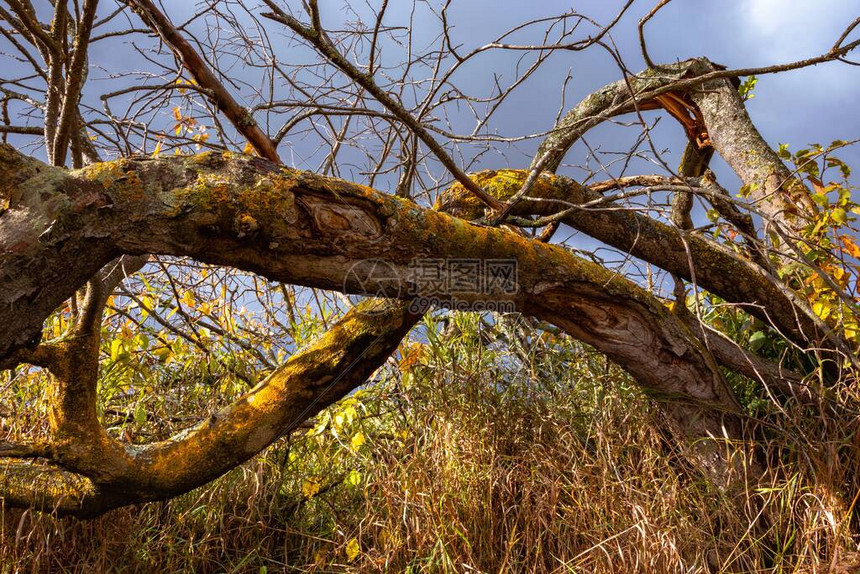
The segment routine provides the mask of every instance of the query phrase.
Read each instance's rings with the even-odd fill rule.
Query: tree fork
[[[719,446],[725,438],[740,439],[742,415],[713,358],[699,341],[662,303],[624,278],[555,246],[533,241],[502,230],[476,226],[348,182],[280,168],[258,158],[210,153],[188,158],[121,160],[70,173],[37,165],[20,156],[17,161],[31,177],[9,190],[9,208],[0,218],[1,239],[16,239],[13,250],[4,249],[0,265],[3,281],[11,281],[11,270],[21,266],[30,270],[27,278],[42,285],[50,277],[56,288],[27,298],[26,278],[18,274],[11,284],[18,289],[14,312],[0,310],[21,329],[22,307],[51,309],[90,278],[68,255],[98,239],[103,251],[86,251],[93,265],[103,266],[116,252],[185,255],[218,264],[243,268],[281,281],[357,292],[386,286],[350,280],[350,272],[369,257],[383,258],[407,285],[410,264],[416,257],[490,257],[518,261],[518,293],[497,296],[515,301],[524,312],[558,324],[574,336],[594,346],[629,371],[644,388],[665,404],[687,406],[666,409],[705,467],[716,473],[728,463]],[[345,380],[338,374],[348,365],[362,365],[344,392],[361,382],[376,367],[366,355],[369,348],[381,364],[412,325],[405,321],[396,333],[401,307],[376,326],[376,336],[354,331],[368,319],[347,314],[343,328],[329,333],[309,351],[295,356],[265,383],[183,439],[127,450],[115,459],[107,473],[91,479],[109,497],[121,490],[129,501],[166,498],[204,483],[253,455],[290,428],[283,418],[285,412],[303,420],[330,402],[316,397],[328,382]],[[260,399],[265,406],[277,402],[277,419],[258,413]],[[224,441],[234,445],[227,459],[219,457]],[[9,148],[1,149],[6,157],[15,157]],[[193,467],[180,465],[183,460],[195,461]],[[176,471],[180,468],[195,472],[190,476]],[[41,317],[29,320],[41,327]]]

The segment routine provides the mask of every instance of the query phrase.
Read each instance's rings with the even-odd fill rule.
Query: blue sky
[[[775,64],[817,55],[828,50],[843,28],[860,14],[860,0],[673,0],[647,26],[647,39],[653,61],[668,62],[701,55],[733,68]],[[769,144],[788,143],[795,150],[814,142],[825,144],[835,139],[850,140],[860,136],[860,68],[835,62],[808,69],[761,77],[748,110]],[[559,52],[503,106],[491,129],[509,137],[550,130],[561,101],[561,84],[569,70],[573,77],[567,89],[566,108],[601,86],[621,77],[618,67],[605,51],[595,47],[584,52]],[[610,21],[624,2],[620,0],[454,0],[450,9],[454,40],[466,49],[489,42],[502,31],[525,20],[564,13],[572,8],[602,23]],[[83,97],[97,108],[102,108],[97,97],[105,88],[104,76],[119,71],[151,71],[153,66],[138,56],[124,40],[102,42],[92,49],[90,80]],[[455,79],[478,95],[490,92],[495,73],[509,80],[515,75],[517,52],[499,52],[481,56]],[[629,70],[638,71],[644,67],[636,34],[636,24],[657,0],[638,0],[613,31],[612,38]],[[639,132],[639,127],[626,128],[609,125],[590,133],[586,141],[593,149],[626,150]],[[665,161],[674,166],[685,142],[681,129],[670,118],[662,119],[652,133],[657,148],[669,150]],[[474,167],[525,167],[538,139],[496,154],[487,154]],[[316,168],[315,143],[288,137],[280,155],[299,168]],[[391,25],[405,24],[413,2],[392,0],[384,23]],[[331,24],[349,18],[344,9],[346,2],[322,1],[324,22]],[[419,16],[412,27],[417,37],[430,41],[439,33],[438,22]],[[167,13],[176,22],[182,22],[199,4],[190,2],[164,2]],[[308,59],[311,54],[281,41],[277,49],[282,60]],[[839,152],[848,163],[860,171],[860,145]],[[400,48],[390,44],[383,51],[386,63],[395,64],[405,56]],[[253,71],[237,66],[230,73],[254,85],[260,81]],[[588,154],[582,143],[568,155],[568,164],[583,164]],[[717,159],[714,166],[722,182],[731,188],[733,177]],[[285,0],[282,4],[300,13],[299,0]],[[282,28],[275,24],[268,27],[276,41],[282,34]],[[357,12],[369,13],[363,1],[350,3]],[[640,172],[655,172],[653,166],[645,164],[631,166]],[[247,104],[254,102],[249,89],[238,95]],[[243,3],[248,9],[260,13],[257,1]],[[163,111],[164,124],[173,122],[169,109]],[[172,66],[172,58],[164,54],[159,61]],[[193,33],[202,33],[201,23],[188,29]],[[136,41],[143,46],[148,41],[140,35]],[[470,131],[470,125],[464,122],[461,131]],[[652,122],[659,114],[653,113],[647,116]],[[582,27],[579,38],[590,31]],[[568,167],[570,175],[582,173]],[[269,130],[274,132],[280,124],[274,123]],[[358,169],[351,175],[361,180]],[[136,16],[129,17],[134,24],[139,24]],[[106,0],[104,11],[112,6]]]
[[[815,2],[792,0],[674,0],[646,25],[649,53],[656,63],[702,56],[732,68],[764,66],[806,58],[826,52],[844,28],[860,14],[860,0],[822,0]],[[760,77],[748,109],[755,123],[770,144],[787,143],[797,150],[813,142],[826,144],[835,139],[851,140],[860,136],[860,68],[840,63],[830,63],[801,70]],[[524,133],[548,128],[558,105],[557,81],[570,67],[574,75],[570,101],[576,101],[599,87],[620,77],[619,69],[605,52],[591,50],[579,54],[561,53],[542,71],[540,85],[520,93],[517,109],[507,115],[513,133]],[[624,2],[587,1],[569,2],[553,0],[539,3],[485,0],[468,0],[454,3],[472,25],[460,37],[462,41],[479,44],[512,23],[536,16],[537,4],[541,14],[559,13],[572,7],[602,22],[608,22]],[[636,33],[636,23],[655,3],[640,2],[623,18],[611,35],[628,68],[637,71],[644,68]],[[683,143],[679,127],[663,120],[654,137],[678,154]],[[840,152],[846,161],[860,170],[860,145]],[[610,134],[595,140],[609,145],[619,130],[609,129]],[[722,167],[719,174],[724,178],[732,178]],[[577,161],[575,149],[569,160]]]

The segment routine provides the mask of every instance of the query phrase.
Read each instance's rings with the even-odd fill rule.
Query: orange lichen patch
[[[276,175],[265,178],[261,178],[251,185],[242,186],[237,190],[236,201],[242,209],[250,211],[260,210],[272,213],[286,213],[294,209],[295,199],[294,190],[298,181],[291,173],[281,172]]]
[[[237,224],[238,229],[241,234],[247,234],[252,233],[259,228],[259,224],[256,219],[252,216],[248,214],[243,214],[239,216]]]
[[[92,164],[73,173],[77,176],[96,183],[116,201],[120,198],[133,202],[145,201],[147,197],[147,190],[137,170],[140,165],[129,159],[123,158],[117,160]],[[82,197],[76,202],[83,205],[88,205]]]

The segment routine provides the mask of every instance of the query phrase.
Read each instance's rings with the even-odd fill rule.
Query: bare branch
[[[124,0],[128,5],[139,14],[146,24],[160,35],[201,87],[209,91],[215,104],[248,141],[259,155],[277,163],[280,161],[275,144],[260,128],[249,111],[238,103],[210,69],[194,48],[187,42],[164,14],[149,0]]]
[[[412,116],[403,106],[377,85],[369,73],[362,72],[353,66],[335,47],[321,30],[313,27],[309,28],[282,10],[272,0],[265,0],[266,4],[275,12],[263,15],[287,26],[307,41],[345,74],[370,93],[394,115],[414,132],[456,179],[467,189],[487,205],[497,210],[502,208],[502,204],[470,179],[421,123]]]

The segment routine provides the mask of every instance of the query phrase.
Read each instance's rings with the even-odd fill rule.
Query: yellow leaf
[[[346,483],[352,486],[356,486],[360,484],[361,480],[361,474],[355,470],[351,470],[347,476],[345,480]]]
[[[426,353],[425,350],[424,345],[416,342],[408,347],[404,348],[402,352],[403,358],[399,364],[400,370],[407,371],[420,364]]]
[[[843,236],[840,238],[845,248],[845,251],[852,257],[860,259],[860,248],[851,238],[846,236]]]
[[[818,300],[813,306],[813,312],[817,315],[823,319],[826,319],[830,314],[832,310],[832,307],[828,301],[824,300]]]
[[[159,157],[162,145],[162,141],[159,140],[156,145],[152,154],[152,157],[155,158]]]
[[[186,305],[193,307],[195,304],[195,298],[193,292],[189,291],[185,291],[183,294],[183,301],[184,301]]]
[[[320,491],[321,487],[321,481],[320,477],[313,476],[305,480],[302,486],[302,492],[305,496],[309,498],[314,496]]]
[[[844,281],[846,274],[845,270],[841,267],[832,267],[831,273],[835,280],[840,284],[844,284]]]
[[[365,442],[365,437],[363,433],[359,431],[352,437],[351,442],[351,446],[352,450],[358,450]]]
[[[243,149],[243,153],[246,154],[250,155],[254,155],[255,151],[253,145],[249,142],[247,142],[244,147]]]
[[[110,348],[110,356],[112,361],[116,361],[123,349],[123,345],[122,340],[118,339],[114,339],[111,343]]]
[[[179,107],[178,106],[173,108],[173,115],[177,122],[181,121],[182,117],[181,111]]]
[[[345,551],[347,557],[349,561],[353,561],[360,555],[361,551],[360,544],[356,538],[352,538],[347,544]]]

